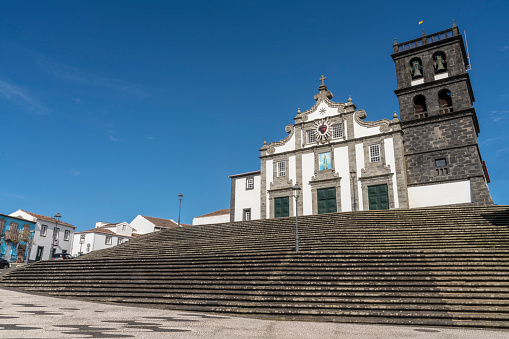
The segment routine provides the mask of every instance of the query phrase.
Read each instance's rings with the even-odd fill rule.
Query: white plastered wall
[[[395,174],[392,177],[393,186],[394,192],[393,191],[394,197],[394,206],[395,208],[399,208],[399,198],[397,193],[398,191],[396,176],[396,167],[395,160],[394,145],[393,140],[392,138],[388,138],[384,140],[385,156],[386,164],[390,166],[391,172]]]
[[[254,175],[254,189],[246,189],[246,177],[243,177],[235,179],[235,210],[234,221],[242,221],[243,217],[244,209],[251,209],[251,220],[260,219],[260,193],[261,175]],[[229,218],[225,222],[229,222]]]
[[[134,231],[134,233],[141,234],[145,234],[149,233],[154,232],[154,224],[140,215],[139,215],[129,224],[137,231]]]
[[[308,153],[302,155],[302,176],[303,182],[301,186],[302,188],[303,215],[312,215],[312,200],[311,185],[309,184],[314,174],[314,153]]]
[[[335,168],[341,178],[341,183],[340,181],[341,189],[341,211],[345,212],[347,211],[351,211],[351,193],[350,191],[351,183],[349,171],[349,165],[348,148],[349,147],[345,146],[334,149]]]
[[[225,223],[230,222],[230,215],[229,213],[227,214],[218,215],[214,216],[202,217],[197,217],[193,218],[193,226],[196,225],[203,225],[212,224]]]
[[[270,184],[273,180],[273,161],[271,160],[267,160],[265,164],[266,164],[266,190],[270,190]],[[266,195],[265,200],[266,198],[266,218],[270,218],[270,211],[269,194],[264,194]]]
[[[364,157],[364,152],[363,143],[360,143],[355,145],[356,157],[357,173],[356,192],[356,199],[358,202],[358,206],[357,210],[363,211],[363,208],[362,189],[360,180],[359,179],[361,176],[361,168],[362,170],[365,166]]]
[[[369,136],[377,135],[380,134],[380,126],[370,127],[366,127],[359,125],[355,120],[353,121],[354,131],[355,137],[358,138]]]
[[[412,208],[433,206],[454,204],[467,203],[471,203],[472,201],[470,180],[456,182],[430,185],[413,187],[408,188],[409,207]]]

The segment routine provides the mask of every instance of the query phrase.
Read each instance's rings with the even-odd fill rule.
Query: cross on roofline
[[[324,80],[328,78],[323,75],[322,76],[319,80],[320,81],[322,81],[322,85],[324,85]]]

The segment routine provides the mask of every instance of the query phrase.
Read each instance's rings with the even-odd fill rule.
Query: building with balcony
[[[71,253],[74,234],[76,227],[68,223],[60,221],[58,219],[30,212],[19,209],[15,212],[11,213],[9,216],[27,220],[35,224],[34,235],[32,243],[29,252],[30,254],[29,261],[49,260],[54,253]]]
[[[0,257],[12,262],[22,262],[26,260],[27,254],[29,256],[30,246],[33,241],[35,226],[35,222],[16,217],[0,214]]]

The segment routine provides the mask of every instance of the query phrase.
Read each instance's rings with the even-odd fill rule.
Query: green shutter
[[[274,216],[277,217],[288,217],[289,215],[289,197],[281,197],[279,198],[274,198]]]
[[[369,186],[368,190],[369,210],[380,210],[389,209],[388,187],[385,183],[384,185]]]
[[[317,189],[317,198],[318,214],[326,213],[330,213],[337,212],[336,192],[336,188],[327,188],[323,189]]]

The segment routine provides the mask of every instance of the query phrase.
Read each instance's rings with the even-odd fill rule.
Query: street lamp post
[[[48,259],[51,259],[55,251],[55,245],[58,229],[58,224],[60,220],[61,216],[62,217],[60,213],[57,213],[54,217],[56,221],[56,225],[53,234],[52,244],[50,254],[50,258]]]
[[[295,237],[296,235],[295,242],[295,251],[296,253],[299,252],[299,245],[298,226],[298,200],[301,189],[299,185],[297,184],[296,184],[292,187],[293,195],[295,198],[295,202],[296,202],[295,206],[296,226]]]
[[[181,207],[181,203],[183,196],[183,194],[181,193],[178,195],[179,199],[179,212],[178,223],[178,227],[181,227],[180,223]]]
[[[356,171],[353,169],[350,170],[350,175],[352,180],[352,184],[353,198],[353,211],[356,211],[356,188],[355,181]]]
[[[35,231],[33,230],[32,229],[29,233],[26,243],[27,248],[26,263],[28,264],[29,259],[31,252],[32,247],[34,243],[34,235]]]

